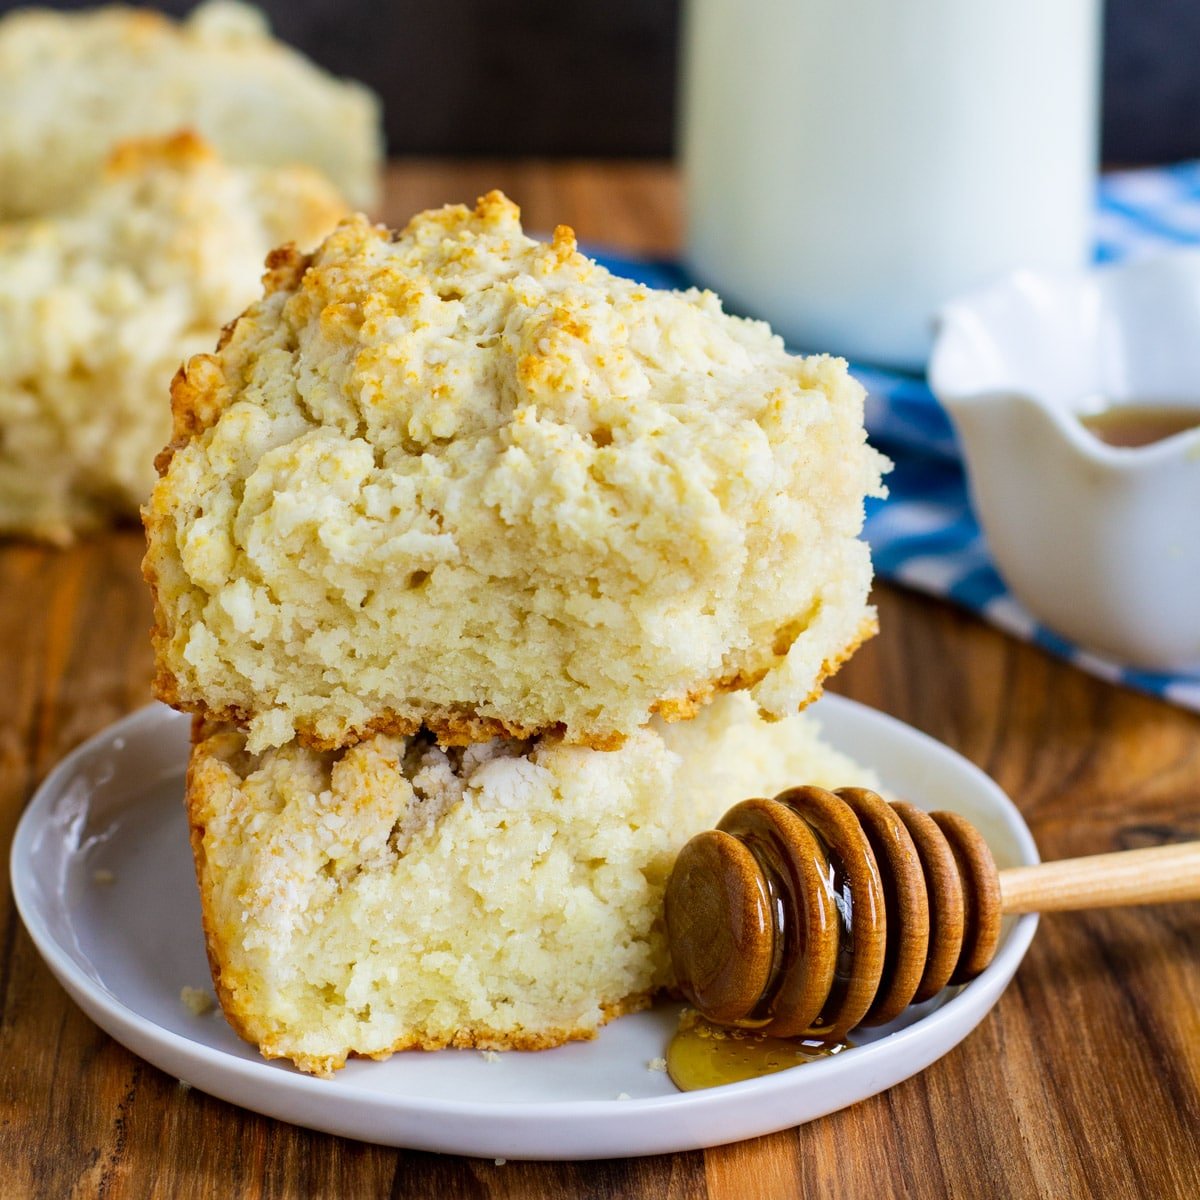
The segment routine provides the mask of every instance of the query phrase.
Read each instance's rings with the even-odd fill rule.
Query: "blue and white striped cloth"
[[[997,573],[969,504],[960,456],[950,423],[922,377],[855,365],[851,369],[869,391],[866,422],[871,441],[891,458],[896,466],[888,478],[889,498],[869,503],[865,528],[878,576],[961,605],[1004,630],[1110,682],[1131,687],[1200,712],[1200,676],[1144,672],[1079,647],[1045,628],[1010,594]],[[1167,167],[1108,174],[1100,180],[1095,228],[1097,261],[1106,262],[1162,251],[1175,245],[1200,245],[1200,161]],[[686,287],[690,282],[678,262],[631,259],[603,253],[597,257],[615,272],[657,287]]]

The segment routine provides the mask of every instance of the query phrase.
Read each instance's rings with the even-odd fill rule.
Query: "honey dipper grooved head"
[[[988,966],[998,943],[1001,909],[998,875],[985,841],[966,820],[950,812],[926,813],[906,803],[888,804],[867,789],[789,788],[772,800],[752,799],[732,807],[716,828],[691,840],[679,855],[666,892],[666,921],[676,979],[686,998],[711,1021],[754,1028],[773,1035],[841,1039],[855,1025],[886,1023],[911,1003],[928,998],[950,983],[964,983]]]

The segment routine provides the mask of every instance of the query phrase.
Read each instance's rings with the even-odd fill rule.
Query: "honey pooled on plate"
[[[681,1091],[698,1090],[760,1077],[835,1054],[849,1047],[847,1042],[827,1042],[813,1039],[773,1037],[751,1029],[722,1027],[708,1022],[694,1010],[685,1009],[667,1051],[667,1068],[670,1078]]]

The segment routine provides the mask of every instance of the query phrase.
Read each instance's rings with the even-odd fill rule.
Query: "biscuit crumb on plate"
[[[204,1016],[211,1012],[217,1007],[212,995],[207,989],[194,987],[185,985],[180,992],[180,999],[184,1006],[195,1016]]]

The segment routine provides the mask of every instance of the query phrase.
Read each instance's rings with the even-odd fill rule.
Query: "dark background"
[[[335,72],[360,78],[384,97],[392,154],[614,155],[661,156],[671,153],[679,0],[263,0],[277,33]],[[1109,163],[1142,163],[1200,156],[1200,0],[1106,0],[1102,156]],[[193,0],[170,0],[153,6],[178,14],[193,8]],[[66,2],[51,7],[76,8],[89,5]],[[0,0],[0,13],[18,4]],[[961,0],[965,3],[1000,3],[1004,0]]]

